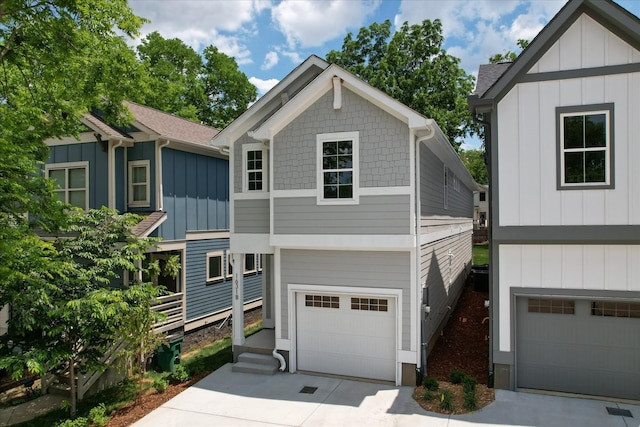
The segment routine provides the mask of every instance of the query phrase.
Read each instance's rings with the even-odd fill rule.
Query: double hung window
[[[61,201],[84,210],[88,209],[88,162],[76,162],[72,163],[66,163],[50,164],[45,166],[46,176],[54,181],[56,188],[54,191]]]
[[[358,203],[358,195],[359,183],[358,176],[359,136],[358,132],[344,132],[340,133],[323,134],[317,135],[317,162],[318,176],[317,183],[319,204],[341,204]]]
[[[146,207],[150,206],[150,175],[149,160],[141,160],[139,161],[132,161],[128,162],[128,177],[129,181],[128,194],[128,204],[131,206]]]

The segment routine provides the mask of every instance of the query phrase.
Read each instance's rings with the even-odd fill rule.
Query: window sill
[[[129,202],[127,206],[131,208],[147,208],[151,206],[150,203],[151,202]]]
[[[218,278],[214,279],[210,279],[206,281],[206,286],[218,284],[223,282],[226,280],[223,278]]]

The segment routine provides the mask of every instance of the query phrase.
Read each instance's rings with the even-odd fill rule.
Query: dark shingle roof
[[[129,109],[136,121],[156,133],[166,138],[181,141],[207,146],[212,138],[220,132],[217,129],[196,123],[190,121],[152,108],[140,105],[126,100],[124,103]]]
[[[166,213],[161,211],[157,211],[146,215],[143,219],[132,228],[132,233],[136,236],[141,237],[145,237],[161,224],[166,218]]]
[[[99,118],[91,114],[88,113],[84,115],[84,119],[88,121],[91,125],[97,129],[109,138],[129,138],[128,136],[113,127],[108,125]]]
[[[511,62],[504,62],[506,63],[484,64],[480,65],[478,73],[476,88],[473,94],[482,97],[487,90],[500,78],[513,63]]]

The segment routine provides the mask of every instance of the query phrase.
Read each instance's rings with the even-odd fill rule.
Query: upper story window
[[[565,189],[613,188],[613,104],[572,107],[560,107],[556,109],[558,123],[557,127],[558,139],[558,167],[559,175],[558,189]]]
[[[143,160],[139,161],[132,161],[128,162],[128,177],[129,181],[128,190],[128,202],[129,206],[147,207],[150,206],[150,169],[148,160]]]
[[[479,201],[482,202],[486,201],[486,192],[479,192]]]
[[[359,150],[359,132],[342,132],[338,133],[322,134],[317,135],[317,187],[318,191],[317,198],[319,204],[356,204],[359,200]]]
[[[243,152],[243,163],[244,167],[243,184],[243,192],[253,192],[266,191],[267,161],[264,148],[261,143],[253,143],[251,144],[245,144],[242,146]]]
[[[84,161],[81,162],[49,164],[45,166],[45,171],[48,178],[53,179],[57,188],[54,191],[61,201],[84,210],[88,210],[88,201],[89,197],[88,184],[88,162]]]

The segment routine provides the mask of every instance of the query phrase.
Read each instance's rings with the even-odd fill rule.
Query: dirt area
[[[489,298],[488,292],[475,292],[472,284],[470,280],[464,288],[460,298],[449,320],[428,359],[427,368],[427,376],[437,379],[440,384],[440,393],[432,392],[433,399],[423,399],[425,391],[423,387],[417,387],[413,395],[420,405],[430,411],[444,413],[459,413],[466,412],[463,408],[463,393],[461,385],[454,385],[448,382],[452,371],[457,370],[475,378],[478,383],[476,387],[477,409],[484,407],[494,400],[494,390],[487,387],[488,377],[488,336],[489,332],[488,309],[484,307],[484,301]],[[453,395],[454,411],[445,411],[440,408],[440,402],[441,390],[449,390]]]
[[[185,354],[193,350],[209,344],[216,340],[231,336],[231,328],[232,324],[231,319],[223,320],[202,328],[192,331],[185,335],[182,353]],[[253,324],[261,320],[262,318],[262,312],[261,307],[245,312],[245,318],[244,320],[245,326]]]

